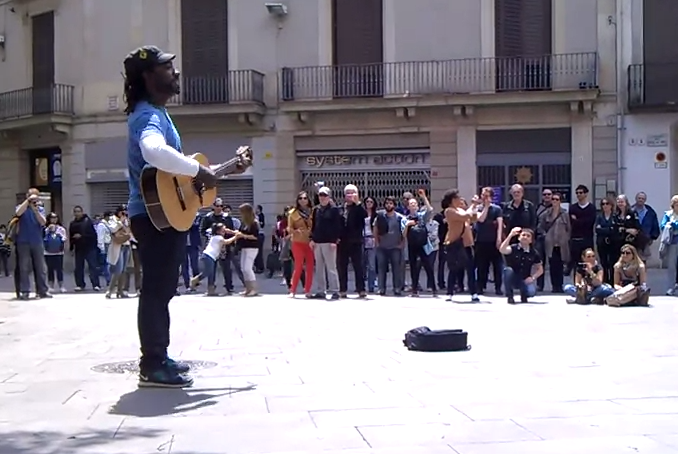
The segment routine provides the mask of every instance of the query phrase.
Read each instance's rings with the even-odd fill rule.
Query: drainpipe
[[[616,79],[617,92],[616,99],[616,107],[617,113],[616,117],[617,133],[617,154],[616,152],[618,166],[617,177],[617,194],[624,193],[624,172],[626,169],[624,163],[623,147],[625,142],[625,102],[627,95],[624,73],[624,0],[617,0],[617,8],[616,21],[611,15],[608,19],[608,23],[615,26]]]

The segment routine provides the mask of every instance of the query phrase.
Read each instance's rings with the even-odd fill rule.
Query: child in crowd
[[[208,279],[208,285],[207,296],[218,296],[216,289],[216,280],[217,262],[223,248],[236,242],[243,235],[239,232],[230,230],[222,223],[217,223],[211,227],[211,236],[200,258],[201,272],[192,278],[190,282],[191,289],[195,289],[205,277]],[[225,234],[233,234],[231,238],[225,239]]]

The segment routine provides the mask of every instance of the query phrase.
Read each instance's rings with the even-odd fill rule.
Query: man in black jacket
[[[310,245],[313,249],[315,262],[315,280],[317,284],[317,291],[313,297],[325,300],[328,289],[333,300],[339,300],[339,282],[337,270],[337,250],[342,230],[343,219],[338,208],[330,203],[330,189],[326,187],[321,187],[318,192],[320,204],[312,210],[312,228],[310,236]]]
[[[367,215],[366,210],[360,201],[357,187],[351,184],[346,186],[344,190],[345,202],[341,209],[342,221],[342,228],[338,251],[337,265],[339,278],[340,296],[346,299],[348,288],[348,268],[350,263],[353,267],[355,278],[355,286],[360,298],[366,298],[365,283],[363,269],[363,237]]]
[[[222,198],[217,198],[214,203],[212,212],[204,216],[201,223],[200,232],[202,238],[206,238],[209,234],[211,237],[211,229],[214,224],[221,223],[225,225],[227,229],[235,231],[240,227],[240,221],[230,216],[231,208],[229,205],[224,205]],[[244,284],[244,278],[237,259],[237,252],[234,245],[225,247],[222,253],[219,257],[218,262],[223,274],[224,283],[227,293],[231,294],[234,290],[231,265],[233,267],[240,281]],[[233,235],[226,235],[226,239]]]
[[[69,226],[70,251],[74,253],[75,261],[74,277],[76,282],[76,291],[80,291],[84,290],[86,285],[84,275],[85,264],[87,264],[90,281],[94,291],[100,291],[99,275],[97,235],[93,223],[81,206],[75,206],[73,210],[74,219]]]
[[[502,214],[504,230],[504,235],[506,238],[512,230],[517,227],[529,229],[534,232],[536,229],[537,223],[536,208],[532,202],[524,199],[524,189],[521,184],[516,184],[511,187],[510,193],[512,197],[511,201],[506,203],[503,207]],[[511,244],[516,244],[518,241],[518,235],[513,235]]]

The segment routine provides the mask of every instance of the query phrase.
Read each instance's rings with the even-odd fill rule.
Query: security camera
[[[287,15],[288,11],[287,7],[285,4],[281,3],[265,3],[265,5],[269,13],[270,14],[277,17],[283,17]]]

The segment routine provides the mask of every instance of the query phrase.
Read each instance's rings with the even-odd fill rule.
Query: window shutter
[[[522,56],[529,56],[531,57],[549,55],[552,51],[552,0],[522,0],[523,4],[521,21],[522,37]]]
[[[367,64],[383,62],[383,0],[333,0],[334,53],[334,64],[339,65]]]
[[[228,72],[228,0],[181,0],[182,45],[182,75],[189,77],[226,76]]]
[[[495,0],[495,53],[497,57],[513,57],[520,56],[522,52],[521,17],[522,4],[521,0]]]

